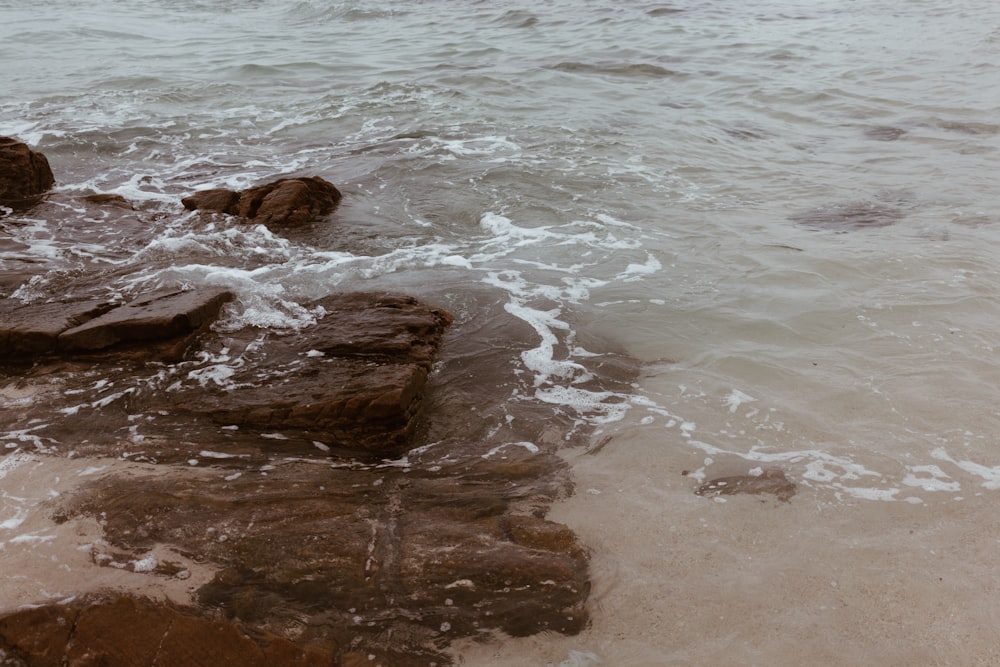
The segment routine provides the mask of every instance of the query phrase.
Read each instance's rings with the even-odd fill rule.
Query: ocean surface
[[[1000,660],[1000,551],[995,504],[1000,498],[1000,270],[1000,78],[1000,4],[983,0],[570,1],[370,0],[143,1],[0,0],[0,135],[18,137],[46,154],[57,176],[56,193],[120,193],[156,224],[127,235],[100,224],[66,230],[29,214],[1,218],[0,270],[43,266],[36,278],[9,296],[31,302],[95,266],[107,271],[109,292],[124,293],[156,285],[227,284],[240,297],[220,327],[298,327],[316,316],[299,304],[340,289],[389,289],[413,294],[471,320],[484,308],[502,308],[536,333],[506,351],[524,382],[511,396],[592,427],[606,440],[597,451],[566,450],[577,479],[577,495],[553,509],[593,550],[595,584],[593,625],[579,637],[545,636],[455,647],[457,659],[468,665],[995,664]],[[244,188],[285,174],[318,175],[338,185],[345,197],[328,231],[294,242],[260,227],[221,228],[183,210],[179,198],[204,187]],[[701,480],[777,467],[800,487],[789,503],[693,495]],[[583,360],[607,350],[628,354],[642,365],[631,392],[587,390]]]

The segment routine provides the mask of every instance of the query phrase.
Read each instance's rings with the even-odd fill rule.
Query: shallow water
[[[251,3],[53,2],[42,6],[0,1],[0,133],[28,141],[50,157],[61,193],[112,192],[135,201],[150,227],[123,231],[94,220],[64,228],[29,215],[1,217],[0,269],[33,269],[39,276],[12,296],[29,300],[61,294],[82,273],[104,272],[110,290],[125,294],[156,284],[224,283],[240,295],[222,327],[302,325],[313,316],[297,304],[338,289],[398,289],[446,306],[467,322],[499,307],[529,325],[537,338],[506,350],[524,382],[511,397],[599,427],[612,440],[591,455],[571,448],[579,492],[552,515],[570,524],[594,550],[595,616],[591,630],[576,638],[543,637],[467,652],[466,664],[701,664],[713,658],[764,664],[856,664],[862,655],[884,664],[989,664],[992,646],[990,502],[1000,485],[995,388],[1000,380],[996,251],[1000,241],[1000,197],[993,181],[1000,141],[993,63],[1000,52],[999,8],[982,0],[895,2],[618,2],[257,2]],[[284,173],[318,174],[346,194],[332,226],[291,241],[262,228],[222,229],[182,210],[179,199],[199,187],[244,187]],[[788,504],[733,497],[723,504],[692,494],[698,482],[763,466],[781,467],[801,488]],[[624,351],[643,362],[642,378],[632,393],[587,390],[583,360],[609,350]],[[951,574],[943,591],[927,583],[941,553]],[[836,582],[850,613],[832,610],[828,580]],[[11,451],[26,441],[8,433],[1,439]]]

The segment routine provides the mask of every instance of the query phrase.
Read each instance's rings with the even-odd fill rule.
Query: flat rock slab
[[[408,444],[415,430],[432,361],[452,316],[410,297],[385,294],[353,293],[332,296],[310,305],[326,313],[316,324],[292,335],[270,336],[262,346],[266,352],[242,367],[233,370],[226,387],[212,389],[190,385],[169,396],[173,408],[203,414],[219,425],[237,425],[272,431],[293,430],[319,440],[329,446],[384,452],[396,451]]]
[[[0,301],[0,358],[13,358],[38,355],[52,352],[56,349],[59,334],[87,322],[111,309],[112,305],[105,301],[95,300],[68,303],[62,302],[35,304],[23,304],[19,301],[6,299]]]
[[[283,638],[257,631],[252,638],[244,627],[226,621],[207,618],[171,605],[138,598],[120,597],[92,597],[65,604],[53,604],[14,612],[0,617],[0,664],[12,667],[42,667],[66,665],[102,665],[106,667],[148,667],[152,665],[203,667],[230,665],[244,667],[271,667],[275,665],[301,665],[305,667],[327,667],[333,663],[330,651],[321,649],[304,649]]]
[[[171,339],[200,330],[215,320],[224,304],[233,299],[233,294],[225,288],[206,287],[188,291],[177,290],[158,292],[144,296],[75,327],[66,330],[58,335],[57,349],[70,352],[92,352],[121,345]]]
[[[200,331],[216,319],[223,304],[233,298],[233,294],[224,288],[207,287],[188,291],[173,290],[157,292],[143,296],[125,305],[116,307],[106,301],[97,300],[28,304],[9,299],[0,301],[0,359],[16,359],[56,353],[89,353],[131,345],[171,340]]]
[[[513,446],[499,457],[483,456],[482,446],[457,440],[414,454],[406,465],[347,469],[312,463],[286,464],[275,470],[222,475],[208,468],[161,468],[155,477],[126,477],[101,479],[64,504],[57,521],[79,514],[101,517],[107,541],[128,558],[139,558],[156,544],[167,544],[189,558],[221,567],[216,577],[197,592],[201,605],[273,633],[293,633],[297,643],[347,647],[353,642],[376,647],[380,638],[393,637],[392,645],[415,656],[435,657],[429,646],[494,628],[518,637],[547,630],[578,633],[587,623],[588,555],[569,528],[524,512],[523,501],[546,503],[563,490],[565,465],[558,456]]]

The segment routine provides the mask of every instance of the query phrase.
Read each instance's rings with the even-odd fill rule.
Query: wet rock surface
[[[6,667],[41,667],[67,665],[103,665],[107,667],[145,667],[156,665],[270,667],[276,665],[328,666],[332,664],[330,651],[320,648],[300,648],[286,639],[172,606],[139,598],[94,596],[65,604],[55,604],[19,611],[0,617],[0,663]]]
[[[231,461],[226,472],[207,468],[173,470],[152,478],[114,479],[92,484],[59,514],[60,520],[81,514],[101,516],[109,544],[138,560],[156,544],[168,544],[188,558],[216,564],[224,568],[197,594],[202,607],[307,645],[402,647],[431,661],[440,660],[436,649],[451,639],[495,628],[517,636],[548,630],[577,633],[587,620],[585,601],[589,590],[586,553],[567,528],[531,514],[564,490],[564,471],[556,459],[514,445],[492,456],[468,442],[441,443],[409,457],[405,464],[339,468],[316,461],[285,463],[268,470]],[[435,466],[445,454],[463,462]]]
[[[182,200],[183,205],[189,210],[213,211],[241,217],[253,222],[279,228],[297,226],[314,221],[332,212],[341,200],[341,194],[334,185],[319,177],[281,179],[238,192],[225,189],[211,189],[198,192]]]
[[[234,337],[229,346],[238,345],[245,351],[252,345],[248,362],[232,370],[226,385],[240,388],[212,390],[202,383],[190,384],[171,395],[169,407],[222,426],[233,425],[264,430],[297,431],[301,436],[319,440],[327,447],[394,453],[410,443],[418,423],[427,378],[446,326],[452,321],[450,315],[407,296],[357,293],[332,296],[309,305],[325,313],[318,323],[295,334],[275,335],[250,339]]]
[[[209,287],[191,290],[165,290],[146,295],[60,333],[57,340],[57,348],[62,351],[75,352],[88,352],[102,350],[112,347],[178,338],[200,331],[216,319],[223,304],[233,299],[234,295],[228,289]]]
[[[94,518],[104,527],[104,543],[92,547],[94,567],[118,567],[150,577],[178,577],[185,571],[167,558],[150,566],[148,554],[157,548],[176,552],[178,562],[210,564],[220,570],[183,612],[281,638],[306,651],[317,646],[340,665],[373,654],[393,665],[447,664],[441,652],[451,640],[497,629],[516,636],[545,631],[576,633],[587,624],[588,554],[568,528],[544,519],[550,503],[572,491],[566,465],[554,450],[573,433],[572,421],[546,420],[530,411],[507,413],[507,386],[517,384],[511,369],[497,364],[499,340],[531,336],[525,325],[501,313],[448,334],[450,315],[409,296],[349,292],[306,304],[322,315],[315,326],[296,332],[200,330],[178,360],[149,359],[112,349],[99,354],[41,355],[30,368],[18,363],[0,372],[2,390],[35,387],[35,400],[3,414],[0,431],[22,434],[24,445],[7,450],[75,456],[115,456],[124,461],[154,463],[151,473],[107,476],[62,499],[52,511],[58,522]],[[592,357],[592,388],[621,388],[635,377],[626,357]],[[353,405],[336,426],[330,404]],[[400,385],[379,384],[399,370]],[[375,398],[362,400],[366,383]]]
[[[0,137],[0,205],[18,209],[30,206],[37,202],[41,195],[50,189],[54,183],[54,177],[47,159],[42,153],[34,151],[24,143],[9,137]]]
[[[737,475],[717,478],[704,483],[697,488],[695,493],[702,496],[713,497],[728,495],[757,495],[766,494],[775,496],[778,500],[786,502],[797,492],[797,487],[785,474],[782,470],[770,469],[756,475],[750,474]]]
[[[142,296],[120,307],[104,301],[95,300],[26,304],[10,299],[0,300],[0,358],[21,359],[57,352],[93,352],[119,347],[184,338],[201,330],[216,319],[223,304],[233,298],[232,293],[225,289],[208,287],[194,290],[165,290]]]

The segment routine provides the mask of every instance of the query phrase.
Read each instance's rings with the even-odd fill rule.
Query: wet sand
[[[939,493],[921,503],[867,501],[838,496],[832,489],[803,484],[788,503],[769,496],[735,496],[715,499],[694,495],[699,482],[681,473],[702,466],[704,457],[645,428],[617,436],[596,455],[571,452],[578,493],[555,507],[550,518],[570,525],[593,550],[592,626],[577,638],[548,635],[476,645],[468,641],[455,649],[464,665],[479,667],[496,665],[639,666],[726,664],[782,666],[819,665],[1000,665],[1000,648],[995,629],[1000,616],[1000,537],[994,492],[971,490],[960,499],[949,493]],[[746,471],[747,462],[718,460],[710,467],[714,476]]]

